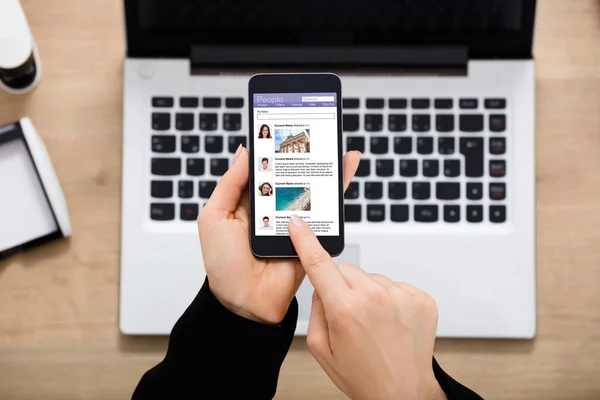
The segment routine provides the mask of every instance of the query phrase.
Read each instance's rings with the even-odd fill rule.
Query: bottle
[[[9,93],[20,94],[28,93],[39,84],[41,76],[41,67],[37,48],[19,0],[3,0],[0,4],[0,87]]]

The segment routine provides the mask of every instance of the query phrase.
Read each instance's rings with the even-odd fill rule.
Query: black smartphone
[[[344,232],[341,97],[341,81],[337,75],[328,73],[311,73],[307,74],[257,74],[249,80],[249,123],[250,176],[249,181],[251,225],[250,235],[251,249],[256,257],[297,257],[296,252],[289,237],[288,228],[289,217],[295,213],[311,226],[325,250],[334,257],[342,253],[344,246]]]

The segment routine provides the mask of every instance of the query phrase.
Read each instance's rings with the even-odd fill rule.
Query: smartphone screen
[[[318,237],[340,237],[341,217],[341,188],[339,101],[338,91],[276,92],[261,91],[259,86],[256,92],[251,94],[253,123],[251,127],[253,178],[250,193],[253,206],[253,235],[257,237],[289,237],[288,228],[289,217],[293,214],[300,216],[313,230]]]

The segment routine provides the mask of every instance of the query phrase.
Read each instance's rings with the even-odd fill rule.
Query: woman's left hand
[[[202,253],[211,291],[222,304],[231,311],[241,316],[261,323],[278,324],[284,317],[294,296],[306,275],[298,259],[256,259],[252,253],[249,241],[250,219],[248,184],[249,166],[248,151],[241,146],[236,153],[233,164],[218,184],[209,200],[197,219]],[[355,175],[360,159],[360,153],[352,150],[344,156],[344,191]]]

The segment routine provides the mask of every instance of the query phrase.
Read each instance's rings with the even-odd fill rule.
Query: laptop
[[[438,337],[471,338],[534,338],[536,331],[535,239],[534,64],[532,49],[536,1],[532,0],[500,0],[292,1],[124,0],[127,48],[124,64],[124,86],[120,330],[125,334],[166,335],[197,293],[205,278],[195,220],[222,175],[227,171],[238,144],[248,145],[248,79],[255,72],[284,71],[318,71],[338,73],[342,80],[344,151],[355,149],[364,153],[357,175],[345,194],[346,248],[338,260],[355,263],[367,271],[409,283],[426,291],[436,300],[439,310]],[[312,289],[307,279],[298,293],[300,312],[296,335],[306,335]]]

